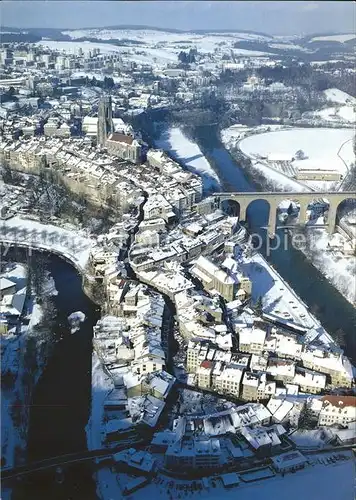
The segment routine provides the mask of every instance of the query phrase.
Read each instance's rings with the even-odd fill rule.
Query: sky
[[[240,29],[256,31],[277,35],[296,35],[329,32],[354,33],[356,28],[356,7],[354,2],[348,1],[265,1],[207,1],[171,1],[167,0],[155,1],[112,1],[48,0],[44,1],[26,0],[3,0],[0,4],[0,15],[1,25],[23,28],[77,28],[110,26],[123,24],[142,25],[165,28],[174,28],[183,30],[206,29]]]

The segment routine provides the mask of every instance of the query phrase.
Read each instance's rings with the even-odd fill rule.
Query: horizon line
[[[330,36],[346,34],[354,35],[356,39],[356,33],[353,31],[320,31],[309,33],[277,35],[270,33],[258,31],[252,29],[234,28],[208,28],[186,29],[164,27],[152,25],[128,24],[118,24],[116,25],[90,26],[71,28],[62,27],[58,28],[52,27],[31,27],[9,26],[4,26],[0,25],[0,36],[4,29],[11,29],[24,31],[25,30],[37,31],[38,30],[68,31],[85,30],[102,30],[106,29],[117,30],[154,30],[166,32],[179,33],[249,33],[263,36],[280,37],[291,37],[310,38],[318,36]]]

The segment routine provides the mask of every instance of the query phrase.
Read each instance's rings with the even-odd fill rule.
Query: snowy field
[[[274,168],[265,161],[261,161],[254,160],[252,162],[253,168],[257,170],[268,180],[273,182],[276,189],[283,191],[310,191],[313,187],[308,187],[306,183],[302,183],[295,180],[286,175],[281,171]],[[251,129],[246,126],[237,124],[221,131],[221,139],[226,148],[229,150],[238,146],[240,140],[242,142]],[[286,129],[286,127],[282,125],[269,125],[268,127],[264,126],[255,127],[253,130],[258,132],[258,136],[265,135],[269,133],[274,133]],[[267,127],[271,132],[266,131]],[[287,130],[291,130],[288,127]]]
[[[290,128],[288,126],[277,124],[261,125],[251,128],[246,125],[239,124],[235,124],[226,129],[221,131],[221,137],[224,144],[235,144],[246,136],[252,129],[256,133],[261,133],[269,131],[277,131]]]
[[[319,110],[312,112],[311,116],[320,120],[331,123],[345,123],[345,125],[356,123],[356,99],[348,94],[337,89],[326,89],[324,94],[328,103],[333,104],[333,106],[327,106]]]
[[[234,55],[241,56],[254,56],[256,57],[268,55],[276,49],[290,51],[313,52],[309,48],[299,45],[299,37],[295,36],[272,36],[265,34],[238,32],[217,32],[205,33],[183,32],[174,33],[151,29],[115,29],[96,28],[92,29],[70,30],[61,32],[69,37],[74,41],[81,38],[95,38],[99,40],[119,40],[127,46],[133,46],[145,48],[153,47],[169,51],[189,50],[191,48],[196,48],[200,54],[204,54],[213,53],[217,51],[221,53],[230,53],[233,49]],[[261,42],[269,45],[271,51],[267,48],[262,51],[234,48],[235,42]],[[345,42],[356,37],[350,34],[338,35],[322,37],[315,37],[310,41],[336,41]]]
[[[322,122],[329,123],[336,123],[338,124],[343,123],[353,123],[355,120],[355,113],[352,107],[348,106],[343,106],[339,107],[326,107],[312,113],[312,117]]]
[[[201,176],[204,183],[204,189],[207,191],[211,191],[218,190],[220,185],[219,179],[218,177],[201,151],[198,145],[185,136],[179,127],[172,127],[162,133],[159,139],[155,141],[156,146],[165,151],[174,159],[175,159],[181,163],[190,171]]]
[[[176,34],[146,31],[137,31],[107,32],[103,30],[95,35],[79,31],[72,37],[73,41],[62,41],[42,40],[36,44],[55,50],[76,54],[80,48],[86,55],[95,48],[100,50],[100,54],[120,53],[123,60],[160,67],[164,67],[171,63],[178,63],[178,55],[181,50],[189,50],[195,47],[201,55],[212,54],[218,51],[222,54],[229,53],[233,50],[235,56],[258,57],[268,55],[266,52],[243,49],[233,47],[234,42],[245,39],[228,35],[218,35]],[[119,46],[108,43],[101,43],[100,40],[121,39],[123,44]],[[75,40],[84,36],[89,36],[93,38],[98,38],[98,42],[78,41]],[[137,43],[124,42],[126,39]]]
[[[302,150],[305,154],[307,158],[303,160],[296,160],[292,162],[295,167],[308,168],[319,168],[336,170],[345,175],[349,166],[354,162],[354,157],[352,147],[352,141],[354,134],[353,129],[340,129],[306,128],[300,129],[291,129],[264,133],[250,136],[242,140],[239,144],[241,151],[251,158],[258,159],[262,156],[267,159],[290,161],[298,150]]]
[[[336,35],[328,35],[315,37],[310,40],[310,42],[321,41],[332,41],[337,42],[344,43],[355,38],[355,34],[338,34]]]
[[[330,88],[332,89],[327,89],[323,92],[327,100],[332,102],[334,103],[343,104],[356,105],[356,98],[348,94],[347,93],[336,88]]]
[[[305,116],[309,116],[327,123],[342,124],[349,125],[356,122],[356,113],[355,109],[356,103],[356,99],[352,96],[336,88],[332,88],[324,91],[324,95],[328,103],[325,107],[316,111],[309,113],[305,113]]]
[[[49,224],[45,224],[38,221],[20,218],[21,217],[13,217],[9,219],[4,220],[0,226],[0,241],[13,244],[16,243],[35,248],[39,248],[57,253],[62,255],[73,263],[79,269],[84,269],[87,263],[91,249],[95,246],[95,240],[89,238],[82,234],[77,230],[73,231]]]
[[[350,124],[355,123],[356,119],[356,114],[353,106],[349,105],[341,105],[333,107],[327,107],[314,112],[311,114],[313,118],[324,121],[324,122],[341,124]]]
[[[95,38],[105,40],[118,39],[123,41],[127,40],[139,42],[139,47],[150,46],[155,46],[167,49],[189,50],[191,48],[197,48],[198,52],[203,53],[212,53],[216,49],[221,50],[221,44],[224,43],[223,50],[232,48],[233,44],[238,41],[258,41],[267,42],[273,40],[273,37],[251,33],[212,33],[200,34],[188,32],[184,33],[174,33],[147,29],[139,30],[120,29],[122,30],[93,29],[91,30],[74,30],[62,32],[70,36],[73,40],[84,37]],[[243,54],[252,55],[261,55],[265,53],[258,52],[241,49],[235,49]]]

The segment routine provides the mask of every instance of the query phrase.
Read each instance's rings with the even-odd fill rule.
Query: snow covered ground
[[[271,131],[277,131],[285,129],[289,129],[290,127],[283,125],[276,124],[266,125],[262,125],[251,128],[246,125],[239,124],[235,124],[226,129],[221,131],[221,138],[224,144],[231,146],[236,144],[253,130],[255,134],[256,133],[261,133]]]
[[[39,248],[57,253],[62,255],[73,263],[79,269],[84,269],[87,263],[91,249],[95,246],[95,240],[89,238],[78,230],[74,231],[50,224],[46,224],[33,220],[21,218],[17,216],[3,221],[0,227],[0,241],[4,243],[16,243],[35,248]],[[6,253],[6,244],[4,251]]]
[[[348,94],[347,93],[336,88],[332,88],[330,89],[326,89],[324,92],[325,97],[330,101],[334,103],[355,105],[356,103],[356,98]]]
[[[339,105],[332,107],[328,107],[312,112],[312,116],[324,122],[332,123],[333,122],[339,124],[344,122],[347,123],[355,123],[356,119],[356,114],[353,106],[347,105]]]
[[[37,43],[38,45],[67,53],[77,54],[81,48],[86,56],[94,49],[99,49],[101,54],[107,54],[120,53],[123,60],[134,62],[138,64],[147,64],[158,67],[166,67],[169,63],[178,63],[178,55],[181,50],[188,50],[196,47],[200,54],[212,54],[216,50],[227,52],[233,50],[235,56],[260,57],[260,56],[269,55],[265,52],[237,48],[233,48],[233,43],[239,40],[218,36],[190,35],[189,39],[182,39],[167,41],[167,39],[156,42],[155,40],[150,41],[145,38],[140,37],[136,34],[135,40],[145,43],[135,44],[130,43],[119,45],[106,43],[83,41],[67,41],[61,41],[43,40]],[[116,37],[102,36],[100,32],[96,38],[109,40]],[[224,50],[219,45],[222,41],[224,44]],[[120,39],[120,34],[116,36]]]
[[[103,40],[120,39],[122,43],[138,42],[136,47],[144,49],[151,47],[162,49],[164,51],[177,53],[181,50],[188,50],[191,48],[197,48],[198,52],[203,54],[212,53],[216,50],[230,50],[237,41],[271,41],[273,37],[251,33],[206,33],[202,34],[188,32],[184,33],[174,33],[147,29],[137,30],[122,29],[114,30],[102,29],[77,30],[64,31],[63,33],[70,36],[73,40],[84,37],[96,38]],[[234,52],[249,56],[258,56],[266,54],[266,52],[248,50],[244,49],[234,49]]]
[[[336,88],[326,89],[323,93],[329,105],[319,110],[309,113],[305,113],[305,116],[311,116],[327,123],[332,123],[349,125],[356,122],[356,99],[352,96]]]
[[[311,39],[310,42],[321,41],[333,41],[342,43],[346,42],[355,38],[355,34],[349,34],[351,33],[347,34],[340,34],[332,35],[318,36]]]
[[[352,141],[354,134],[353,129],[297,128],[292,129],[269,132],[261,134],[252,135],[242,140],[239,144],[241,151],[252,159],[259,159],[261,156],[269,160],[290,161],[298,150],[302,150],[307,159],[293,161],[293,166],[303,168],[319,168],[337,170],[344,176],[347,172],[347,167],[355,161],[352,148]],[[343,147],[339,154],[341,146]]]
[[[151,29],[115,29],[95,28],[93,29],[71,30],[63,31],[62,33],[69,36],[73,39],[81,38],[85,37],[96,38],[104,40],[117,39],[143,41],[146,43],[175,43],[179,42],[187,44],[191,42],[199,43],[204,41],[217,44],[230,38],[234,42],[238,40],[259,41],[269,41],[274,40],[272,36],[254,33],[236,32],[217,33],[211,32],[212,33],[201,34],[190,32],[184,32],[176,33],[167,31]]]
[[[252,300],[257,301],[259,297],[262,297],[263,308],[264,312],[272,316],[280,321],[290,323],[304,327],[308,329],[314,329],[318,331],[320,340],[327,344],[334,344],[333,339],[310,312],[308,308],[294,291],[283,279],[271,265],[258,253],[254,253],[249,256],[242,255],[238,260],[242,270],[250,278],[253,283],[252,290]]]
[[[355,285],[356,277],[356,257],[353,255],[346,255],[341,250],[350,244],[344,237],[337,233],[330,236],[325,229],[314,228],[308,231],[311,242],[310,241],[311,250],[304,250],[307,256],[311,258],[313,265],[321,271],[327,278],[352,304],[356,304],[356,289]]]
[[[278,169],[273,167],[272,163],[262,160],[258,160],[254,159],[252,163],[253,168],[257,170],[269,181],[273,182],[277,190],[286,191],[308,191],[314,188],[313,186],[309,186],[305,183],[299,182],[285,174]],[[237,124],[221,131],[221,139],[223,143],[228,150],[231,150],[248,138],[256,137],[257,135],[248,136],[248,134],[251,130],[246,126]],[[254,132],[258,132],[258,136],[290,129],[280,125],[270,125],[268,126],[261,126],[253,128]]]
[[[91,409],[90,418],[86,427],[87,443],[88,449],[91,450],[102,448],[102,440],[104,436],[104,430],[101,432],[103,428],[104,406],[104,401],[109,391],[114,388],[113,382],[109,375],[105,373],[103,366],[96,352],[93,350],[92,360]]]
[[[39,350],[44,341],[34,329],[39,323],[42,317],[42,308],[33,298],[25,307],[29,309],[30,320],[28,325],[20,324],[20,335],[9,332],[1,336],[1,366],[2,376],[12,373],[13,381],[11,386],[2,387],[1,404],[1,454],[4,465],[11,466],[20,462],[26,447],[28,416],[27,404],[32,392],[29,383],[33,387],[37,382],[43,370],[46,360],[40,355]],[[27,343],[30,337],[36,338],[37,360],[37,368],[35,373],[31,373],[32,382],[25,382],[28,367],[24,366],[24,357],[27,347]],[[1,275],[14,281],[20,286],[26,286],[26,267],[21,264],[16,264]],[[44,285],[44,289],[47,295],[55,295],[57,292],[55,288],[53,278],[48,276]],[[15,405],[20,405],[18,412]]]
[[[265,163],[261,161],[253,162],[253,168],[261,172],[266,179],[273,181],[277,189],[280,189],[284,191],[293,191],[302,192],[311,190],[306,185],[306,183],[301,183],[291,178],[279,171],[269,166]]]
[[[185,136],[179,127],[172,127],[162,133],[159,139],[155,141],[157,147],[164,150],[173,158],[181,163],[190,171],[201,176],[203,180],[205,191],[211,191],[218,190],[220,185],[219,178],[201,151],[198,145]]]
[[[159,474],[157,480],[130,495],[131,500],[145,500],[149,498],[163,499],[182,498],[195,498],[213,500],[219,500],[223,498],[230,500],[238,498],[242,500],[263,500],[270,498],[276,500],[299,500],[303,498],[314,500],[351,500],[354,496],[354,469],[355,463],[351,452],[343,452],[345,459],[329,464],[325,463],[325,458],[329,455],[321,454],[313,456],[310,464],[306,468],[295,473],[288,473],[283,477],[278,474],[274,477],[249,483],[242,483],[229,489],[224,488],[221,479],[217,476],[213,478],[206,478],[204,487],[202,480],[196,480],[201,489],[197,490],[192,490],[190,482]],[[100,488],[100,496],[101,500],[111,500],[121,497],[122,486],[128,479],[128,475],[120,473],[116,476],[110,473],[109,469],[103,469],[99,474],[100,480],[108,486]]]

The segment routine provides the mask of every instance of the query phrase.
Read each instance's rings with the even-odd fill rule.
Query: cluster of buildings
[[[14,264],[8,264],[5,269],[1,269],[0,280],[0,330],[1,334],[5,334],[9,331],[15,329],[19,326],[19,320],[23,313],[24,309],[27,292],[27,280],[26,273],[22,266]]]
[[[199,203],[193,206],[189,215],[186,209],[175,213],[179,225],[172,226],[161,213],[153,212],[151,217],[151,203],[143,208],[143,219],[139,224],[130,248],[129,260],[139,279],[170,297],[174,301],[179,330],[187,345],[184,363],[189,383],[205,390],[212,391],[245,401],[263,401],[272,425],[284,425],[283,437],[289,427],[298,428],[300,418],[306,406],[310,394],[320,395],[334,387],[351,388],[353,381],[352,366],[341,350],[314,343],[316,336],[290,324],[284,328],[271,320],[257,318],[246,303],[252,293],[253,283],[242,271],[230,250],[236,247],[232,241],[236,228],[236,221],[217,211],[208,214],[199,212]],[[193,233],[196,241],[213,223],[215,231],[221,223],[222,240],[215,241],[218,248],[223,248],[222,258],[214,261],[208,257],[212,250],[201,256],[202,249],[183,259],[176,258],[164,248],[164,243],[174,241],[182,242]],[[213,464],[220,463],[221,456],[203,441],[210,441],[206,438],[199,438],[197,443],[184,439],[167,450],[166,466],[175,468],[185,461],[190,466],[196,463],[194,458],[200,449],[205,449]],[[126,389],[130,391],[142,391],[142,382],[138,382],[139,377],[148,370],[155,370],[159,364],[145,363],[145,372],[131,353],[129,358],[132,369],[132,375]],[[119,315],[128,309],[122,291],[118,292],[118,279],[113,283],[111,305]],[[325,425],[322,409],[327,403],[317,395],[313,409],[314,421],[320,425]],[[259,438],[252,431],[244,430],[244,439],[250,444],[259,442]],[[274,436],[272,431],[262,441],[280,446],[281,442],[280,436]],[[328,420],[329,426],[338,423],[345,426],[352,420],[341,420]],[[158,368],[164,372],[163,362]],[[178,457],[185,456],[182,463]],[[161,152],[153,152],[161,157]]]
[[[14,93],[10,99],[2,99],[0,107],[0,116],[3,120],[2,127],[10,134],[32,135],[43,132],[43,123],[49,119],[48,133],[58,136],[74,135],[78,133],[77,126],[79,122],[83,131],[88,128],[93,108],[101,106],[97,103],[104,90],[109,90],[113,95],[113,112],[116,117],[126,114],[132,115],[139,114],[148,109],[164,110],[174,105],[175,100],[192,101],[197,93],[201,93],[201,84],[207,86],[218,77],[219,70],[216,70],[216,75],[204,76],[204,68],[182,70],[175,67],[179,61],[170,63],[171,69],[160,61],[135,62],[136,49],[131,47],[119,53],[102,53],[97,46],[86,52],[80,47],[72,52],[70,45],[62,51],[39,45],[22,43],[5,44],[0,54],[0,67],[3,76],[0,80],[0,88],[6,96],[10,91]],[[108,147],[120,154],[131,152],[133,162],[140,154],[140,144],[136,143],[124,146],[125,142],[113,136]],[[58,126],[54,126],[52,116],[59,119]]]
[[[341,350],[315,342],[313,335],[290,325],[284,328],[274,321],[259,317],[248,306],[255,285],[234,256],[235,243],[242,234],[237,217],[230,217],[203,202],[203,184],[201,179],[185,170],[161,151],[150,149],[118,115],[125,112],[173,104],[170,95],[174,86],[174,99],[195,102],[197,85],[211,85],[214,73],[206,77],[197,69],[138,67],[124,60],[121,55],[107,55],[94,48],[91,53],[63,54],[49,49],[24,47],[22,52],[5,49],[0,52],[2,67],[14,73],[6,82],[0,81],[0,88],[8,92],[11,84],[20,98],[0,109],[1,122],[0,163],[26,174],[42,174],[65,183],[71,191],[96,206],[111,209],[114,224],[108,232],[97,239],[99,245],[89,254],[88,271],[102,291],[102,317],[94,327],[93,348],[103,376],[110,382],[92,386],[92,421],[100,414],[98,429],[94,424],[92,431],[100,433],[101,444],[112,446],[125,437],[153,433],[172,393],[175,377],[168,372],[168,341],[164,336],[167,307],[163,294],[173,301],[180,336],[184,339],[184,367],[189,385],[203,392],[214,392],[248,404],[229,403],[225,409],[200,415],[178,415],[170,428],[156,432],[151,441],[151,451],[162,454],[164,467],[172,471],[208,471],[253,468],[259,460],[270,458],[276,471],[303,467],[307,462],[288,437],[288,429],[297,427],[307,410],[318,426],[352,426],[355,420],[355,397],[324,395],[333,388],[351,388],[353,383],[352,366]],[[150,453],[129,449],[115,454],[115,461],[145,476],[152,475],[156,461]],[[121,85],[108,97],[95,85],[90,86],[87,72],[108,66],[119,74],[112,83]],[[2,316],[22,304],[16,287],[7,276],[0,278],[0,312]],[[248,93],[259,89],[262,83],[252,76],[242,90]],[[126,494],[140,485],[135,482],[127,486]],[[136,275],[136,281],[128,279],[128,268]],[[49,105],[41,109],[38,94]],[[144,75],[150,83],[139,81]],[[17,75],[24,69],[25,78]]]
[[[224,241],[238,229],[238,219],[234,217],[227,217],[219,210],[205,216],[194,212],[194,206],[186,205],[180,209],[175,206],[172,216],[177,221],[179,215],[179,224],[174,230],[169,227],[169,218],[162,212],[160,205],[166,203],[162,196],[151,196],[144,206],[144,220],[140,225],[135,239],[135,243],[130,250],[130,262],[136,273],[158,268],[169,262],[188,263],[203,253],[209,253],[223,245]],[[194,193],[193,204],[200,198],[200,194]],[[171,209],[167,205],[167,210]]]
[[[268,322],[243,313],[232,320],[235,343],[231,342],[224,344],[216,341],[213,336],[209,338],[198,331],[190,337],[187,352],[187,371],[196,374],[195,380],[198,386],[222,391],[249,401],[265,400],[283,391],[292,393],[321,394],[328,388],[339,387],[351,388],[353,381],[352,365],[342,352],[328,350],[308,344],[301,336],[276,326]]]
[[[122,132],[110,132],[112,125],[108,125],[107,114],[111,115],[109,103],[111,99],[104,99],[97,122],[97,133],[100,149],[92,144],[86,137],[73,138],[36,136],[28,139],[20,139],[16,141],[3,137],[0,144],[0,162],[25,173],[51,175],[60,179],[77,195],[85,196],[88,201],[97,206],[105,206],[113,210],[117,215],[121,215],[127,208],[140,206],[144,199],[143,194],[147,193],[149,198],[144,208],[144,217],[150,222],[142,226],[143,241],[155,227],[151,219],[163,219],[167,223],[174,221],[181,212],[201,200],[202,194],[202,181],[192,174],[183,171],[181,167],[167,158],[162,152],[156,151],[149,152],[147,162],[141,163],[141,146],[133,137]],[[153,157],[157,161],[150,161]]]
[[[213,294],[217,294],[224,298],[227,302],[231,302],[237,299],[242,302],[251,296],[252,290],[252,285],[251,280],[238,269],[237,263],[230,258],[228,258],[223,262],[221,266],[215,264],[205,257],[200,255],[191,270],[192,275],[201,281],[205,290],[206,290]]]
[[[204,415],[181,416],[174,420],[171,430],[158,431],[154,434],[151,444],[153,451],[164,453],[164,463],[167,468],[175,470],[181,469],[185,470],[194,468],[199,470],[216,469],[226,466],[232,466],[244,461],[248,462],[253,460],[255,454],[249,443],[250,436],[258,429],[262,432],[273,434],[279,433],[278,429],[269,426],[271,419],[270,412],[261,404],[252,403],[238,407],[234,405],[225,410]],[[256,445],[255,450],[260,446]]]
[[[260,403],[249,403],[239,406],[230,403],[230,407],[223,410],[210,413],[179,416],[173,423],[172,428],[156,432],[151,440],[151,450],[162,453],[164,466],[171,470],[194,470],[206,472],[210,469],[216,473],[219,469],[229,470],[242,470],[259,466],[264,459],[281,460],[286,453],[300,453],[295,449],[297,440],[288,430],[294,421],[296,429],[302,411],[307,407],[312,413],[324,435],[318,435],[318,431],[310,431],[309,445],[313,447],[313,436],[315,441],[314,446],[320,446],[318,439],[322,439],[322,445],[345,444],[356,441],[352,435],[355,419],[356,398],[349,396],[325,396],[320,399],[305,400],[296,398],[287,399],[275,398],[266,406]],[[304,457],[304,465],[308,461]],[[349,426],[351,429],[342,430]]]
[[[26,173],[50,175],[58,176],[76,195],[84,195],[88,201],[96,205],[109,204],[117,209],[131,203],[135,205],[135,200],[141,196],[141,191],[135,188],[129,179],[121,177],[117,172],[112,158],[107,155],[102,155],[83,139],[71,140],[66,140],[58,138],[43,138],[35,137],[26,141],[2,141],[0,157],[2,164],[7,164],[16,170]]]
[[[106,396],[103,403],[106,442],[118,441],[120,433],[136,428],[140,423],[141,426],[155,427],[159,417],[165,405],[165,401],[174,383],[175,378],[166,371],[167,352],[162,342],[162,332],[165,303],[163,297],[157,293],[150,290],[144,285],[133,282],[121,280],[121,296],[118,300],[115,315],[104,315],[94,328],[93,347],[96,354],[99,358],[104,371],[110,378],[113,388]]]

